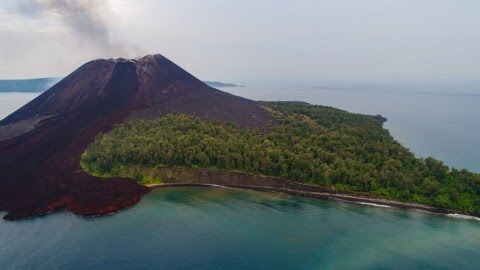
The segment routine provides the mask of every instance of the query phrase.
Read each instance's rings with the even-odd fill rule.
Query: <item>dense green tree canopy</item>
[[[199,118],[186,115],[169,115],[155,120],[130,120],[114,128],[110,133],[98,136],[83,154],[81,163],[85,170],[95,175],[122,176],[125,168],[139,166],[153,169],[157,166],[185,166],[244,172],[271,176],[335,189],[366,192],[385,198],[433,205],[437,207],[453,209],[472,214],[480,214],[480,175],[463,170],[450,169],[441,162],[432,158],[418,159],[410,151],[394,140],[387,130],[382,127],[383,117],[355,114],[329,107],[317,106],[299,102],[263,102],[264,106],[276,116],[276,123],[264,129],[241,129],[230,123],[203,120]],[[133,177],[141,182],[143,175]]]

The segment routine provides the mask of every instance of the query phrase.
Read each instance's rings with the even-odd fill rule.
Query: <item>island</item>
[[[62,208],[79,215],[91,216],[108,214],[132,206],[153,188],[175,185],[215,185],[287,193],[311,197],[369,203],[380,203],[402,208],[411,208],[443,213],[458,213],[480,216],[480,174],[448,167],[434,158],[420,159],[394,139],[382,125],[387,120],[379,115],[374,116],[350,113],[339,109],[300,102],[259,102],[233,95],[211,87],[161,55],[149,55],[136,59],[100,59],[86,63],[36,98],[0,122],[0,211],[6,211],[5,219],[11,220],[49,213]]]
[[[242,85],[239,85],[231,83],[226,83],[211,81],[204,81],[206,84],[210,86],[215,88],[220,87],[246,87]]]

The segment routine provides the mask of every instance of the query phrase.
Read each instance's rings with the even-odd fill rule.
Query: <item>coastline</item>
[[[215,187],[234,188],[286,194],[324,200],[342,201],[342,202],[358,204],[366,206],[393,208],[404,210],[416,210],[435,214],[439,214],[454,218],[470,219],[480,221],[480,217],[471,215],[467,215],[459,212],[427,205],[389,200],[377,197],[364,193],[355,193],[343,191],[325,189],[325,188],[288,181],[276,179],[270,177],[250,175],[245,173],[181,168],[180,167],[174,168],[164,167],[159,169],[162,179],[166,180],[164,183],[147,185],[152,189],[168,187],[193,186],[202,187]]]
[[[205,187],[234,188],[246,190],[252,190],[266,192],[278,193],[324,200],[330,200],[358,204],[366,206],[393,208],[405,210],[418,210],[438,214],[463,215],[458,213],[426,205],[416,204],[369,197],[348,195],[335,193],[321,192],[317,192],[297,190],[278,188],[263,186],[235,185],[225,185],[202,183],[166,183],[162,184],[157,184],[147,185],[147,187],[154,189],[172,187],[180,187],[184,186],[191,187]],[[470,216],[476,218],[475,216]]]

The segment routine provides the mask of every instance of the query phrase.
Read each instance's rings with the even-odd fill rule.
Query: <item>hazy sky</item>
[[[480,82],[480,1],[476,0],[245,0],[238,1],[218,0],[133,0],[88,1],[50,0],[0,0],[0,78],[18,78],[52,76],[63,76],[90,59],[118,56],[131,57],[154,53],[161,53],[200,78],[221,81],[247,83],[252,82],[343,81],[366,82]]]

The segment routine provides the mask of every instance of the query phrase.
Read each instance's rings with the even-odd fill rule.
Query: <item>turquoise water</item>
[[[99,269],[161,268],[166,269],[477,269],[480,262],[480,222],[460,220],[412,212],[303,198],[287,195],[219,188],[179,187],[155,190],[134,207],[110,216],[95,218],[81,218],[65,212],[56,213],[33,219],[11,222],[0,221],[0,269]]]

